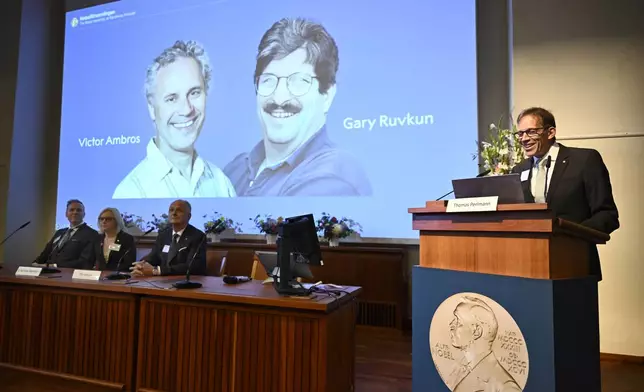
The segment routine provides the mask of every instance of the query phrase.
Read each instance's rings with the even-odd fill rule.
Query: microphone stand
[[[26,227],[27,226],[32,222],[30,221],[28,221],[16,229],[7,236],[0,242],[0,246],[1,246],[10,238],[19,231]],[[2,269],[2,264],[0,264],[0,269]]]
[[[120,265],[122,261],[129,252],[130,252],[131,248],[126,251],[118,261],[117,263],[116,272],[113,273],[105,277],[106,280],[119,280],[130,279],[131,275],[127,273],[123,272],[120,271]]]
[[[197,255],[200,251],[202,245],[207,237],[205,234],[200,242],[198,247],[192,258],[188,264],[186,275],[186,280],[177,282],[172,285],[175,289],[194,289],[203,287],[202,283],[190,281],[190,270],[193,262]]]
[[[27,226],[32,222],[30,221],[28,221],[15,230],[7,236],[0,242],[0,246],[2,245],[10,238],[19,231],[26,227]]]
[[[131,278],[131,274],[126,273],[120,271],[120,266],[125,257],[132,249],[132,248],[137,249],[140,240],[148,234],[154,230],[154,227],[146,232],[135,242],[134,246],[128,249],[121,257],[118,261],[116,268],[116,272],[106,276],[105,279],[108,280],[122,280]]]
[[[478,178],[485,176],[491,172],[491,170],[487,170],[485,171],[480,173],[475,177]],[[436,201],[439,201],[453,193],[454,193],[454,190],[453,190],[436,199]]]
[[[453,193],[455,192],[453,190],[440,197],[435,200],[438,201],[439,201]]]
[[[46,262],[46,266],[41,268],[41,274],[51,274],[58,273],[62,272],[60,270],[53,267],[50,267],[50,260],[53,253],[56,249],[55,247],[50,253],[48,257]]]
[[[62,272],[58,269],[51,267],[49,267],[49,263],[45,266],[47,267],[43,267],[41,271],[41,274],[50,274],[58,273]]]

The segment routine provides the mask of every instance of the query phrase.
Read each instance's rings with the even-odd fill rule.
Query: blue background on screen
[[[86,221],[94,226],[99,210],[110,205],[148,220],[167,211],[170,199],[112,200],[112,195],[119,182],[145,157],[146,145],[156,131],[148,114],[144,92],[145,71],[155,57],[177,40],[197,40],[207,49],[213,68],[205,124],[196,146],[201,156],[222,168],[237,154],[250,150],[261,138],[253,81],[256,51],[261,37],[273,23],[284,17],[309,17],[321,23],[335,39],[339,49],[339,69],[337,75],[337,93],[326,122],[331,140],[352,153],[363,164],[373,188],[373,197],[258,198],[254,197],[189,199],[193,206],[193,225],[202,228],[203,216],[216,210],[243,223],[245,232],[256,232],[248,218],[260,213],[287,216],[323,212],[350,217],[363,225],[365,237],[416,238],[407,208],[421,206],[451,189],[451,179],[475,176],[478,167],[470,154],[476,150],[477,122],[475,1],[403,0],[387,2],[333,0],[324,2],[284,1],[204,1],[130,0],[67,13],[57,210],[57,225],[66,225],[65,204],[69,198],[79,198],[86,204]],[[404,117],[408,115],[433,115],[433,125],[348,130],[343,127],[343,119],[373,119],[383,115]],[[78,139],[117,137],[140,136],[140,144],[81,147]],[[88,15],[114,10],[113,20],[84,20]]]

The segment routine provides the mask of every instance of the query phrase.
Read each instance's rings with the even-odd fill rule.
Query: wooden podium
[[[430,201],[422,208],[409,208],[413,218],[413,228],[420,231],[420,262],[413,272],[413,390],[452,390],[468,392],[467,388],[447,384],[439,366],[450,361],[438,360],[427,340],[434,316],[447,298],[462,293],[475,293],[491,299],[511,315],[523,335],[527,360],[517,367],[502,354],[499,362],[511,376],[516,375],[520,389],[526,391],[601,391],[597,289],[597,277],[589,276],[589,257],[592,244],[603,244],[611,238],[606,234],[555,217],[545,204],[500,204],[495,211],[447,213],[445,201]],[[446,329],[446,344],[456,361],[461,349],[449,343],[451,331]],[[496,339],[502,338],[503,326],[499,321]]]

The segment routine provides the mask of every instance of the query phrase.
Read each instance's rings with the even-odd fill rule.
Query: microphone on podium
[[[120,266],[125,257],[132,249],[136,250],[140,240],[154,230],[154,228],[151,228],[141,236],[137,240],[134,244],[134,246],[130,247],[118,260],[116,268],[116,272],[113,273],[105,277],[105,279],[110,280],[117,280],[130,279],[131,275],[127,273],[120,271]]]
[[[27,222],[23,224],[12,232],[7,236],[0,242],[0,246],[1,246],[10,238],[15,234],[26,227],[27,226],[31,223],[31,221],[27,221]],[[2,265],[0,265],[0,270],[2,267]]]
[[[491,170],[487,170],[485,171],[480,173],[475,177],[477,178],[485,176],[491,172]],[[454,190],[453,190],[436,199],[436,201],[439,201],[448,196],[454,192]]]
[[[200,251],[202,245],[205,241],[208,236],[204,235],[201,240],[193,256],[188,264],[186,274],[186,280],[177,282],[172,285],[175,289],[191,289],[198,288],[202,287],[202,284],[198,282],[194,282],[190,281],[190,273],[191,267],[196,257]]]

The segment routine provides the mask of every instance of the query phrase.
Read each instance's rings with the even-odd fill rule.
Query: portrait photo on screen
[[[59,224],[64,224],[64,201],[74,198],[83,199],[88,216],[110,205],[147,219],[164,213],[172,199],[190,200],[196,223],[213,210],[244,222],[258,214],[292,216],[325,211],[359,221],[366,236],[405,238],[414,236],[407,211],[451,190],[451,180],[476,175],[477,108],[475,1],[407,0],[384,2],[331,0],[321,3],[286,0],[267,2],[256,0],[123,0],[67,12],[66,21],[58,190]]]
[[[247,153],[243,153],[234,158],[224,170],[233,183],[239,196],[371,196],[371,186],[364,169],[352,154],[332,142],[326,129],[327,115],[332,107],[337,90],[336,77],[339,63],[338,46],[332,37],[321,24],[302,18],[283,18],[272,25],[263,36],[257,50],[254,82],[256,92],[257,110],[262,140]]]
[[[232,185],[221,169],[214,164],[203,159],[196,151],[195,144],[202,130],[206,117],[206,104],[209,82],[211,78],[211,66],[205,49],[199,44],[193,41],[178,41],[161,53],[148,68],[146,73],[145,92],[148,112],[156,132],[146,145],[146,156],[117,186],[113,196],[115,199],[146,198],[235,197],[235,192]]]

